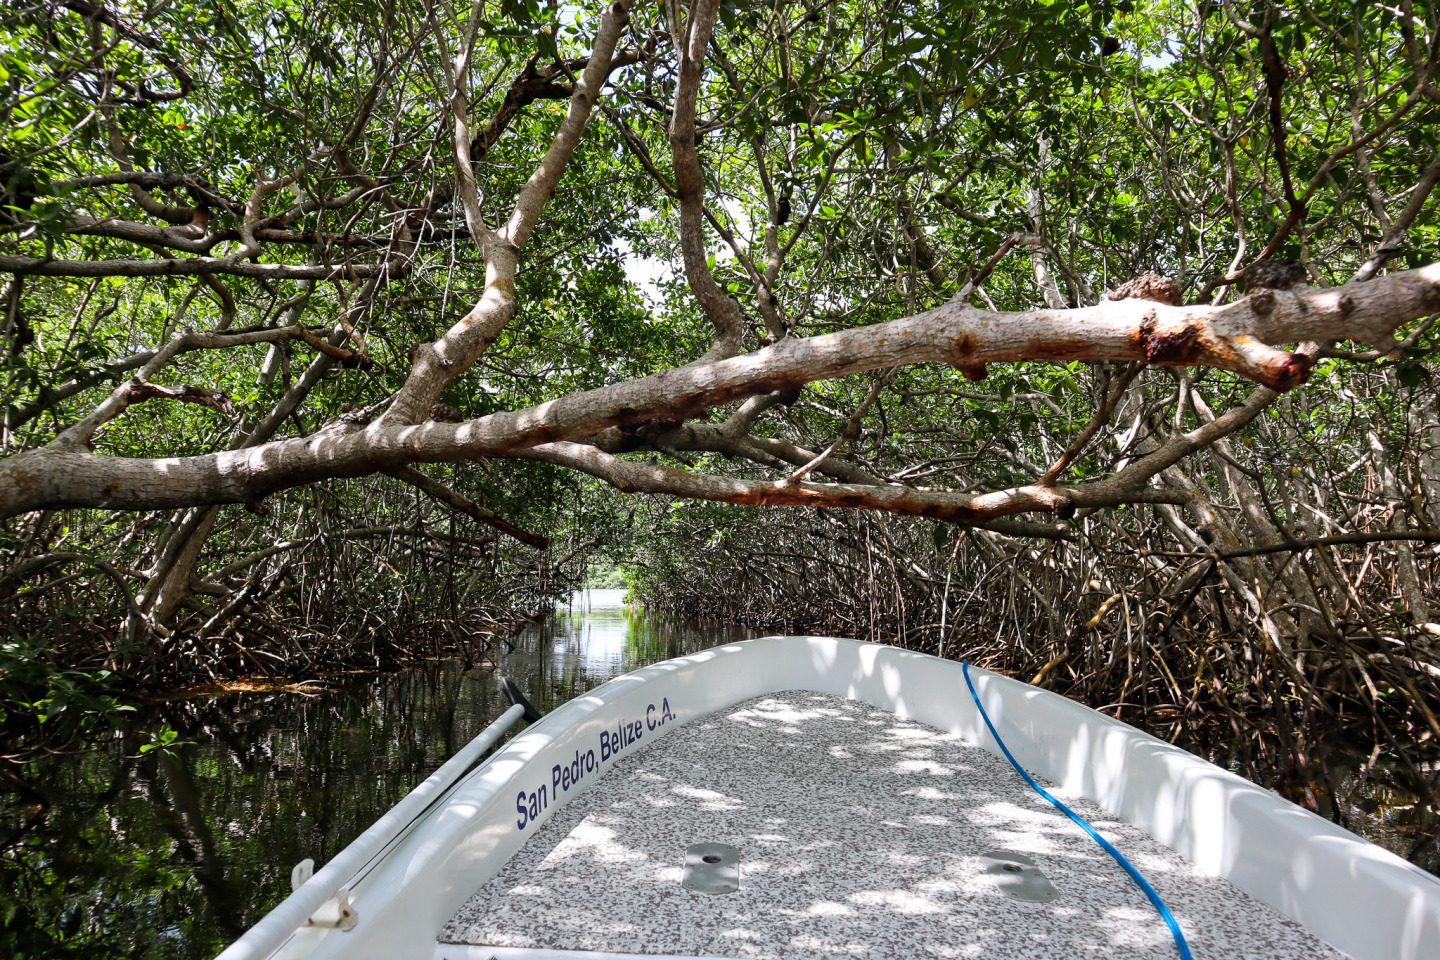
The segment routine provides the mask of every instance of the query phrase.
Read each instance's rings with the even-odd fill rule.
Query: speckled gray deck
[[[1174,958],[1177,952],[1167,929],[1139,889],[1093,841],[1022,782],[1004,760],[942,732],[854,701],[806,691],[762,697],[683,727],[649,748],[624,758],[591,790],[554,815],[492,881],[471,897],[441,934],[442,943],[744,958],[1047,958]],[[1231,960],[1343,957],[1288,919],[1219,878],[1203,876],[1180,856],[1091,803],[1075,800],[1072,805],[1120,848],[1169,902],[1197,957]],[[1005,897],[983,872],[978,855],[994,848],[1023,852],[1034,859],[1062,892],[1053,904],[1028,903]],[[693,893],[679,884],[686,846],[705,840],[733,844],[741,850],[741,889],[725,896]]]

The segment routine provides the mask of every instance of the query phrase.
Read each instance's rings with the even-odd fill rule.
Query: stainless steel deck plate
[[[1016,899],[1046,903],[1056,900],[1060,895],[1058,890],[1039,868],[1032,859],[1022,854],[1008,851],[990,851],[980,855],[980,859],[1003,893]]]
[[[686,888],[700,893],[719,894],[734,892],[739,889],[739,850],[733,846],[719,843],[698,843],[687,847],[681,884]]]

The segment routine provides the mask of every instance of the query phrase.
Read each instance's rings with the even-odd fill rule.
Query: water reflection
[[[626,661],[633,643],[632,635],[641,632],[641,618],[631,616],[624,604],[625,591],[618,589],[585,590],[576,594],[570,607],[557,615],[554,656],[574,663],[577,668],[585,671],[605,673],[612,677]]]
[[[137,737],[103,739],[82,753],[52,757],[24,769],[31,792],[0,792],[0,958],[194,958],[211,956],[287,895],[290,866],[309,856],[322,864],[509,706],[495,681],[497,671],[514,678],[544,713],[624,671],[746,637],[734,627],[662,620],[624,609],[622,591],[596,591],[577,597],[549,623],[520,635],[481,665],[439,660],[386,676],[356,676],[311,693],[238,693],[157,704],[142,723],[168,722],[189,743],[171,757],[157,751],[140,756]],[[1271,764],[1276,752],[1257,743],[1190,743],[1185,745],[1294,799],[1305,786],[1328,797],[1340,822],[1433,871],[1440,871],[1434,814],[1418,797],[1440,785],[1440,756],[1423,769],[1371,752],[1369,744],[1315,736],[1327,749],[1304,781]]]
[[[1292,802],[1309,808],[1435,874],[1440,874],[1440,802],[1440,748],[1433,740],[1419,745],[1409,757],[1378,749],[1369,729],[1338,725],[1313,738],[1302,770],[1280,746],[1280,737],[1237,739],[1181,731],[1174,742],[1245,778],[1264,785]]]
[[[547,623],[518,636],[484,665],[434,661],[397,674],[353,677],[311,694],[249,692],[161,703],[141,723],[168,722],[189,743],[170,756],[158,751],[139,755],[137,737],[107,737],[82,753],[50,758],[26,768],[25,776],[49,807],[12,791],[0,796],[0,958],[190,958],[211,956],[287,895],[290,866],[308,856],[322,864],[509,706],[495,681],[496,671],[515,678],[543,713],[623,672],[748,635],[731,627],[662,621],[625,610],[622,591],[591,591]]]

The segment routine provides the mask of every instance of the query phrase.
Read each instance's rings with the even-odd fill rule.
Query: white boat
[[[627,673],[537,719],[473,770],[472,765],[526,709],[518,704],[318,873],[296,867],[294,893],[219,956],[224,960],[295,958],[363,960],[593,960],[624,957],[921,956],[1177,956],[1177,947],[1142,893],[1076,827],[1041,802],[1004,763],[978,703],[1018,762],[1088,814],[1166,897],[1198,956],[1346,956],[1360,960],[1440,959],[1440,880],[1368,841],[1202,759],[1058,695],[973,667],[974,699],[959,664],[902,649],[844,639],[785,635],[726,645]]]

